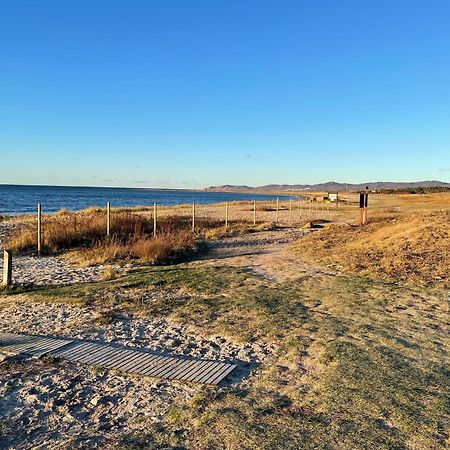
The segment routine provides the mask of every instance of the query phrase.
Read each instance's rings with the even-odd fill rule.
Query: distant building
[[[338,201],[338,193],[327,193],[327,199],[332,202],[334,202]]]

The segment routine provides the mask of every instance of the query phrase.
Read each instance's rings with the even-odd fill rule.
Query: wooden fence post
[[[192,232],[195,232],[195,203],[193,203],[192,206]]]
[[[228,229],[228,219],[229,209],[228,202],[226,202],[225,209],[225,228]]]
[[[157,220],[157,205],[158,204],[154,203],[153,208],[153,235],[156,236]]]
[[[5,250],[4,251],[4,258],[3,273],[2,286],[10,286],[12,283],[12,255],[11,251]]]
[[[279,217],[279,199],[277,196],[276,203],[276,221],[274,222],[278,223]]]
[[[38,203],[37,206],[37,249],[38,255],[41,255],[42,239],[42,207],[41,203]]]
[[[364,206],[363,219],[363,223],[364,225],[367,224],[368,214],[368,186],[366,186],[364,200]]]
[[[107,202],[106,205],[106,234],[108,238],[110,235],[110,223],[111,225],[110,218],[110,202]]]
[[[254,199],[253,204],[253,224],[255,227],[256,223],[256,202]]]
[[[360,226],[364,224],[364,193],[362,192],[360,192],[359,211],[359,224]]]
[[[291,223],[292,221],[292,199],[289,199],[289,217]]]

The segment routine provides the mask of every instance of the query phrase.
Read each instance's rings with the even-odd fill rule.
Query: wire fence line
[[[158,223],[161,219],[171,216],[182,217],[189,221],[192,231],[196,231],[196,223],[200,220],[211,220],[218,223],[222,222],[225,228],[232,227],[233,223],[247,223],[255,225],[263,223],[272,223],[283,226],[298,225],[306,220],[325,219],[331,219],[340,211],[336,203],[294,199],[281,200],[278,198],[274,201],[240,201],[209,205],[199,204],[167,206],[155,203],[151,206],[135,207],[136,208],[116,207],[107,201],[104,208],[94,207],[89,210],[77,212],[71,212],[67,211],[45,215],[45,205],[37,203],[37,228],[38,240],[42,233],[42,228],[44,220],[59,220],[63,216],[74,216],[91,212],[97,214],[105,213],[105,232],[106,236],[110,235],[115,213],[127,212],[137,214],[148,217],[149,222],[153,224],[153,234],[157,233]]]
[[[149,237],[181,228],[197,233],[212,227],[223,227],[227,230],[231,230],[235,227],[250,226],[257,227],[268,223],[282,227],[298,227],[314,221],[333,221],[358,205],[351,201],[341,203],[325,201],[317,201],[315,197],[303,198],[278,198],[273,201],[240,201],[209,205],[194,203],[189,205],[167,206],[156,204],[134,208],[115,207],[108,201],[103,208],[95,207],[86,210],[75,212],[64,210],[55,213],[45,214],[45,204],[37,203],[37,215],[24,217],[23,220],[31,234],[31,242],[35,241],[37,253],[41,254],[44,237],[54,236],[52,225],[58,224],[58,230],[64,234],[69,227],[75,228],[76,233],[85,235],[84,226],[89,223],[88,231],[92,234],[91,227],[95,227],[95,239],[114,239],[128,220],[128,232],[135,233],[131,219],[136,219],[135,224],[144,224],[145,234]],[[5,249],[2,284],[7,285],[11,284],[11,252]],[[171,220],[178,228],[167,227]]]

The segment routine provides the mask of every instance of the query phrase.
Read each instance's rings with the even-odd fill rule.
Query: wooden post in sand
[[[254,199],[253,204],[253,224],[255,227],[256,223],[256,202]]]
[[[292,199],[290,199],[289,202],[289,216],[291,217],[289,217],[291,224],[292,222]]]
[[[42,235],[42,207],[41,203],[38,203],[37,206],[37,249],[38,255],[41,255]]]
[[[192,232],[195,232],[195,203],[193,203],[192,206]]]
[[[153,205],[153,236],[156,236],[157,220],[157,205],[155,202]]]
[[[359,205],[359,224],[360,226],[363,225],[364,221],[364,193],[362,192],[360,192]]]
[[[276,203],[276,221],[274,222],[278,223],[279,217],[279,199],[277,196]]]
[[[228,229],[228,223],[229,211],[229,207],[228,202],[226,202],[225,207],[225,228]]]
[[[107,202],[106,205],[106,234],[108,238],[110,235],[110,202]]]
[[[12,254],[9,250],[4,250],[4,258],[3,273],[2,286],[7,287],[5,286],[10,286],[12,283]]]
[[[368,186],[366,186],[364,198],[363,218],[363,225],[367,224],[368,214]]]

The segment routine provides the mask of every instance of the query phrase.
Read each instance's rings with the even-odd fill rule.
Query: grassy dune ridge
[[[338,264],[343,269],[374,277],[424,283],[442,282],[448,283],[450,279],[450,211],[435,211],[431,212],[395,213],[377,213],[371,216],[369,224],[364,227],[353,226],[346,223],[337,223],[306,237],[298,242],[294,249],[305,258],[327,264]]]

